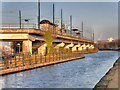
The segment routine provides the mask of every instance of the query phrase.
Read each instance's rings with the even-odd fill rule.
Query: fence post
[[[12,58],[10,56],[10,64],[12,64],[12,59],[11,61]]]
[[[75,51],[74,53],[74,58],[75,56]]]
[[[54,60],[54,51],[53,53],[53,62]]]
[[[64,51],[63,53],[63,60],[64,58]]]
[[[20,53],[19,55],[19,62],[20,60]]]
[[[59,52],[59,61],[60,59],[60,50]]]
[[[68,54],[69,58],[70,60],[71,53],[69,50],[69,56]]]
[[[24,54],[22,54],[23,60],[22,59],[23,63],[23,66],[25,66],[24,63]]]
[[[79,56],[79,50],[78,52],[78,58]]]
[[[40,63],[42,63],[42,54],[40,52]]]
[[[73,56],[73,54],[71,50],[69,53],[69,58],[73,58],[70,56]]]
[[[76,56],[76,50],[75,52],[75,58]]]
[[[62,51],[62,61],[63,59],[63,49]]]
[[[55,53],[55,61],[57,61],[56,52]]]
[[[49,63],[50,61],[50,52],[49,54]]]
[[[56,62],[57,60],[57,51],[56,53]]]
[[[16,62],[16,53],[15,56],[15,68],[17,63]]]
[[[67,53],[65,53],[65,60],[67,56]]]
[[[66,57],[68,60],[68,52],[70,51],[67,51],[67,55]]]
[[[46,61],[46,54],[45,56],[45,63]]]
[[[35,52],[35,64],[37,64],[37,59],[36,61],[37,57],[36,59],[36,54]]]
[[[29,54],[28,53],[29,59],[29,65],[31,65],[31,59]]]
[[[74,52],[76,52],[76,56],[74,57],[77,57],[77,51]]]
[[[76,58],[77,56],[77,51],[75,51],[76,53]]]
[[[58,62],[58,53],[56,51],[56,59]]]
[[[8,68],[9,68],[9,62],[7,58],[7,56],[4,61],[5,61],[5,67]]]
[[[77,50],[76,52],[76,58],[77,56]]]
[[[71,51],[70,54],[70,56],[74,57],[74,52]]]
[[[77,58],[78,56],[78,50],[77,52]]]
[[[76,56],[76,50],[75,52],[75,58]]]

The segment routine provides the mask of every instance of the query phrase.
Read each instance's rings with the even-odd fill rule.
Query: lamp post
[[[31,19],[26,19],[23,21],[27,22],[27,26],[28,34],[28,53],[29,51],[29,20]]]
[[[19,55],[20,53],[20,43],[16,44],[19,46]]]

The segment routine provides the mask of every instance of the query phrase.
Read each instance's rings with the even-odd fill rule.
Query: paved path
[[[117,88],[115,90],[117,89],[118,90],[118,87],[120,90],[120,80],[119,82],[120,78],[120,57],[114,64],[113,66],[106,74],[96,85],[94,89],[96,90],[98,88]]]

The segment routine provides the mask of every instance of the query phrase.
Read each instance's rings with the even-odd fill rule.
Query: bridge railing
[[[79,57],[81,56],[83,52],[67,52],[69,53],[63,52],[59,52],[57,53],[50,53],[46,55],[38,54],[31,54],[33,55],[27,54],[14,54],[16,55],[9,57],[11,56],[7,57],[8,56],[2,57],[2,59],[0,61],[0,69],[6,69],[16,67],[24,66],[37,64],[52,63],[50,62],[62,61],[68,59]]]
[[[53,31],[53,27],[49,27],[48,30],[51,31],[52,34],[58,35],[62,36],[76,38],[77,39],[88,40],[92,40],[83,36],[82,38],[80,35],[76,35],[76,32],[72,32],[72,36],[70,33],[70,30],[62,30],[61,32],[60,28],[58,31],[55,27]],[[20,29],[20,25],[16,23],[7,24],[9,23],[5,24],[4,23],[0,25],[0,29],[16,29],[14,28]],[[22,23],[21,25],[21,29],[28,29],[26,28],[32,29],[30,28],[34,29],[37,29],[37,25],[33,23],[29,23],[29,25],[25,24],[27,23]],[[39,29],[43,32],[47,31],[44,29],[43,29]]]
[[[8,28],[7,29],[20,28],[20,25],[16,23],[9,23],[11,24],[7,23],[3,24],[5,23],[1,24],[0,25],[1,30],[3,27],[3,29],[6,28],[4,29]],[[21,29],[28,28],[28,27],[31,28],[36,28],[37,26],[37,25],[32,23],[26,24],[27,23],[22,23],[21,25]]]

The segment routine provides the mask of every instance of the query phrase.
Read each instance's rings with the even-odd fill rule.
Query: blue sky
[[[94,28],[95,36],[95,40],[105,40],[110,37],[112,37],[115,39],[119,38],[118,37],[118,3],[116,2],[55,2],[55,16],[56,18],[60,18],[60,13],[61,7],[63,10],[63,23],[67,25],[69,25],[69,18],[71,14],[73,17],[73,27],[77,27],[77,28],[81,29],[81,23],[83,20],[84,24],[84,35],[87,37],[91,37],[91,32]],[[32,19],[30,21],[30,23],[36,23],[37,21],[37,2],[16,2],[2,2],[2,23],[18,23],[18,12],[20,8],[22,12],[22,19],[28,18]],[[42,2],[41,5],[41,19],[47,19],[52,21],[52,2]],[[25,22],[23,21],[22,21],[23,23]]]

